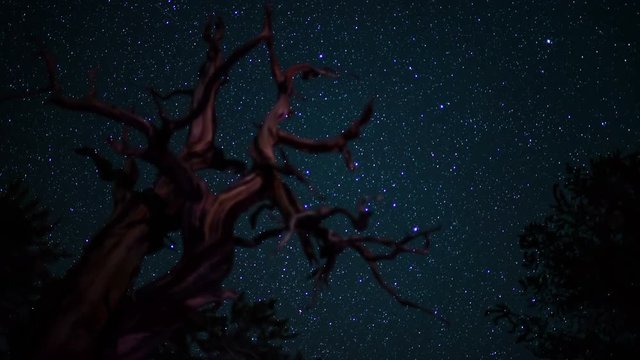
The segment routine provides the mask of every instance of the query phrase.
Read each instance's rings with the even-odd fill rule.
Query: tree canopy
[[[542,221],[529,224],[520,236],[520,244],[523,254],[522,266],[528,273],[519,281],[530,307],[519,312],[506,304],[499,304],[486,311],[497,322],[506,322],[518,342],[523,342],[536,357],[554,359],[619,359],[628,354],[640,353],[640,271],[640,221],[640,152],[626,155],[616,153],[591,160],[590,167],[568,166],[564,187],[556,184],[553,191],[555,202],[549,215]]]

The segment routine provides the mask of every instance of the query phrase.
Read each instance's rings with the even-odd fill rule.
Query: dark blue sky
[[[308,136],[321,137],[338,132],[356,116],[370,97],[376,99],[373,121],[352,148],[359,168],[350,174],[338,156],[291,156],[329,203],[352,206],[360,196],[382,194],[370,232],[392,237],[437,224],[444,226],[433,238],[433,249],[429,257],[407,256],[381,267],[386,277],[405,296],[448,316],[452,324],[448,329],[427,315],[400,307],[374,283],[364,262],[351,253],[340,258],[330,285],[311,311],[300,311],[309,301],[312,284],[305,279],[310,269],[296,245],[275,253],[275,244],[266,244],[261,250],[240,251],[228,286],[245,291],[250,299],[278,297],[281,312],[301,335],[290,345],[308,355],[321,354],[327,359],[523,359],[524,350],[482,316],[486,306],[518,298],[519,259],[517,236],[526,223],[541,218],[549,208],[552,184],[560,180],[566,163],[587,164],[589,158],[608,151],[637,149],[640,132],[640,5],[633,1],[371,1],[273,1],[277,50],[284,65],[302,62],[331,66],[344,76],[334,80],[318,80],[299,85],[289,130]],[[199,35],[207,14],[222,15],[227,26],[226,52],[261,30],[262,1],[145,1],[8,1],[0,14],[0,83],[3,91],[33,88],[45,82],[45,71],[35,54],[41,40],[57,56],[61,81],[70,94],[83,94],[87,70],[99,64],[98,91],[104,99],[151,114],[151,103],[144,88],[151,85],[163,91],[193,85],[206,48]],[[25,179],[62,220],[53,237],[77,252],[105,219],[111,205],[108,186],[98,180],[91,165],[71,151],[82,145],[96,146],[108,155],[105,139],[119,134],[119,127],[93,116],[59,110],[39,98],[0,104],[0,180]],[[275,95],[264,48],[259,48],[235,68],[220,98],[220,143],[231,155],[247,159],[248,144]],[[177,252],[156,254],[144,267],[141,277],[153,277]],[[214,189],[234,180],[232,175],[207,174]],[[312,206],[318,203],[309,192],[299,188],[302,201]],[[147,182],[154,174],[147,169]]]

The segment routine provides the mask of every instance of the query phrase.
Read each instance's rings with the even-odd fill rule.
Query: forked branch
[[[397,302],[405,306],[421,310],[435,317],[447,325],[449,321],[435,310],[422,306],[399,295],[396,289],[385,281],[378,267],[379,262],[385,260],[393,260],[404,253],[426,256],[430,250],[430,235],[439,229],[439,227],[425,230],[408,235],[398,240],[394,240],[372,236],[355,236],[343,237],[336,232],[324,226],[322,222],[331,217],[339,214],[347,216],[356,230],[365,230],[367,226],[370,215],[360,200],[358,208],[358,216],[354,215],[344,208],[319,207],[319,209],[298,214],[291,221],[288,228],[288,232],[278,245],[282,247],[295,232],[311,234],[319,243],[320,257],[325,261],[311,273],[312,278],[317,282],[316,286],[328,283],[330,274],[334,268],[338,256],[347,249],[353,249],[366,261],[371,272],[378,285],[394,298]],[[385,252],[376,253],[370,249],[368,245],[377,245],[389,250]],[[423,243],[418,246],[409,245],[416,239],[422,239]]]
[[[348,147],[348,142],[359,137],[363,128],[369,121],[373,113],[373,108],[371,100],[366,106],[360,117],[353,121],[352,124],[339,135],[330,139],[316,140],[298,137],[283,130],[279,129],[277,133],[278,142],[302,151],[313,153],[336,152],[340,152],[343,156],[346,165],[349,170],[355,170],[355,165],[351,153]]]

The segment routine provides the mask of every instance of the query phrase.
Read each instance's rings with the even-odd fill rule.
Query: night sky
[[[294,133],[319,138],[338,133],[358,115],[370,97],[374,99],[375,115],[361,138],[351,145],[358,168],[350,174],[337,154],[315,156],[288,154],[328,203],[352,207],[361,196],[383,194],[382,200],[371,204],[375,212],[370,232],[392,238],[441,224],[442,229],[432,237],[432,253],[427,257],[407,255],[381,267],[384,275],[406,297],[436,310],[452,322],[448,328],[424,313],[402,307],[375,284],[364,261],[349,253],[340,257],[330,284],[310,311],[304,308],[311,300],[313,284],[305,278],[311,269],[295,243],[278,252],[274,241],[257,250],[238,250],[235,269],[226,286],[247,292],[249,299],[279,298],[278,314],[289,318],[294,330],[300,334],[288,347],[328,359],[526,359],[528,353],[482,315],[485,309],[497,302],[522,303],[517,282],[520,276],[518,234],[527,222],[541,219],[552,203],[551,185],[561,180],[566,163],[587,164],[589,158],[614,150],[637,150],[640,133],[640,3],[633,1],[327,1],[273,1],[276,48],[284,66],[303,61],[334,68],[342,77],[299,83],[294,104],[295,115],[284,126]],[[61,82],[69,94],[80,95],[86,91],[86,71],[99,64],[98,92],[103,99],[152,115],[152,104],[145,90],[148,85],[165,92],[193,85],[206,48],[200,34],[207,14],[221,15],[227,26],[225,52],[261,31],[262,1],[132,1],[6,1],[0,13],[0,91],[17,91],[46,84],[46,72],[36,53],[42,41],[58,60]],[[91,163],[73,153],[73,149],[85,145],[96,147],[115,161],[119,158],[108,149],[104,139],[121,134],[119,127],[95,116],[59,110],[40,97],[0,104],[0,184],[15,178],[24,179],[62,221],[50,237],[77,254],[111,211],[110,186],[99,180]],[[259,47],[232,71],[229,84],[223,88],[219,104],[220,128],[218,142],[229,155],[248,160],[248,145],[275,95],[264,47]],[[179,245],[153,256],[143,267],[140,282],[162,273],[179,255]],[[236,178],[232,174],[205,173],[211,187],[219,190]],[[323,202],[303,187],[295,186],[302,202],[312,207]],[[140,187],[147,186],[155,175],[147,165]],[[244,220],[237,232],[249,235]],[[346,224],[335,222],[337,231],[347,231]]]

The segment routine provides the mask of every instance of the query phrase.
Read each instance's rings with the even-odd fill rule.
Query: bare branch
[[[276,207],[271,203],[264,203],[260,205],[251,213],[249,220],[250,220],[251,229],[255,229],[256,228],[259,215],[265,210],[270,209],[268,210],[272,210]]]
[[[152,88],[148,88],[149,93],[150,92],[158,113],[158,115],[163,124],[167,121],[169,120],[166,116],[164,108],[162,102],[162,97],[156,90]]]
[[[88,147],[82,147],[75,150],[77,154],[90,158],[94,163],[96,167],[98,174],[101,179],[105,181],[112,182],[121,176],[121,169],[114,169],[112,163],[99,154],[98,154],[96,150]]]
[[[286,95],[290,97],[293,93],[294,89],[293,82],[296,76],[299,75],[303,80],[307,80],[322,76],[335,78],[337,76],[336,72],[332,69],[327,67],[318,68],[306,63],[302,64],[296,64],[288,68],[285,72],[284,78],[282,81],[287,82],[283,89],[286,89]]]
[[[444,317],[438,316],[437,312],[419,305],[400,296],[395,288],[388,284],[384,279],[378,268],[378,262],[384,260],[391,260],[404,253],[408,253],[420,255],[427,255],[430,248],[429,235],[440,228],[438,227],[414,233],[406,236],[399,240],[392,240],[371,236],[361,236],[343,237],[322,225],[323,221],[333,216],[340,214],[347,216],[351,221],[354,227],[359,230],[365,230],[370,214],[366,211],[365,200],[360,200],[358,204],[359,216],[354,216],[345,209],[339,208],[322,207],[315,210],[300,212],[291,217],[287,228],[288,232],[278,245],[279,248],[283,247],[292,236],[294,232],[311,234],[320,242],[320,256],[325,260],[323,264],[314,270],[312,277],[317,282],[326,284],[338,256],[345,250],[350,248],[356,251],[367,263],[377,283],[400,304],[427,312],[445,323],[449,322]],[[390,249],[388,252],[377,254],[368,249],[366,244],[376,244]],[[415,247],[409,246],[410,242],[423,237],[424,241],[423,246]]]
[[[215,17],[215,32],[213,35],[211,32],[213,16],[209,16],[205,25],[203,32],[203,38],[206,42],[210,44],[210,46],[219,48],[225,32],[225,28],[224,23],[222,18],[218,16]]]
[[[225,61],[222,53],[221,42],[224,35],[224,24],[220,18],[216,18],[215,25],[215,32],[211,34],[211,24],[212,20],[210,16],[203,32],[203,38],[209,45],[206,62],[202,66],[200,72],[200,81],[193,94],[191,109],[184,117],[173,121],[164,121],[164,126],[170,134],[188,125],[189,129],[186,143],[180,156],[195,170],[210,167],[217,168],[221,167],[244,171],[244,165],[237,161],[227,161],[219,154],[215,154],[216,147],[214,141],[217,130],[217,122],[216,105],[217,95],[221,88],[227,81],[229,73],[235,64],[247,55],[262,42],[272,35],[270,31],[271,25],[271,11],[268,6],[265,12],[265,21],[262,31],[255,37],[234,50]]]
[[[372,102],[369,102],[360,116],[360,117],[353,121],[351,125],[343,131],[341,135],[325,140],[317,140],[302,138],[279,129],[277,131],[277,141],[283,144],[305,152],[313,153],[334,152],[341,152],[343,156],[348,169],[354,170],[355,166],[350,152],[347,146],[348,142],[360,136],[363,127],[367,124],[371,117],[373,112]]]
[[[90,72],[89,80],[90,84],[88,93],[85,97],[78,99],[69,97],[62,94],[62,89],[57,79],[57,74],[55,61],[51,55],[43,50],[43,55],[48,71],[50,83],[49,87],[52,91],[50,98],[52,102],[59,106],[70,110],[94,113],[108,118],[124,125],[129,126],[138,130],[149,139],[155,135],[155,128],[145,119],[128,110],[123,109],[103,101],[97,99],[94,82],[95,82],[95,69]]]
[[[378,268],[376,258],[362,243],[351,243],[351,247],[357,251],[367,262],[376,282],[399,303],[402,305],[423,311],[431,315],[446,325],[450,325],[447,318],[439,314],[436,310],[424,307],[412,301],[406,299],[399,295],[396,289],[387,283],[384,279]]]
[[[273,238],[281,235],[285,229],[285,227],[278,227],[276,228],[270,229],[262,232],[253,237],[249,240],[236,236],[234,237],[236,245],[247,248],[254,248],[260,245],[265,241],[271,238]]]
[[[211,100],[215,98],[214,94],[222,85],[221,81],[226,77],[233,66],[268,37],[271,36],[271,32],[266,30],[271,28],[271,20],[270,9],[265,12],[265,24],[261,33],[234,50],[225,61],[220,64],[215,64],[212,74],[197,88],[196,93],[191,111],[184,117],[176,121],[172,122],[172,130],[179,129],[189,125],[196,119],[201,116],[203,112],[212,102]],[[213,43],[216,44],[222,37],[221,30],[217,30]]]
[[[339,214],[346,216],[351,222],[354,228],[355,229],[361,231],[367,228],[369,219],[373,213],[365,210],[364,203],[367,200],[361,199],[358,204],[358,215],[354,215],[346,209],[339,207],[331,207],[323,206],[316,210],[302,211],[296,213],[290,217],[287,227],[288,231],[284,238],[278,243],[278,248],[283,248],[296,231],[305,230],[310,230],[319,227],[324,220]]]
[[[192,99],[194,95],[194,89],[177,89],[165,95],[163,95],[153,88],[149,86],[148,90],[151,95],[157,110],[159,118],[165,127],[172,126],[167,123],[171,120],[166,115],[162,102],[163,101],[169,100],[175,96],[179,95],[190,96]]]

